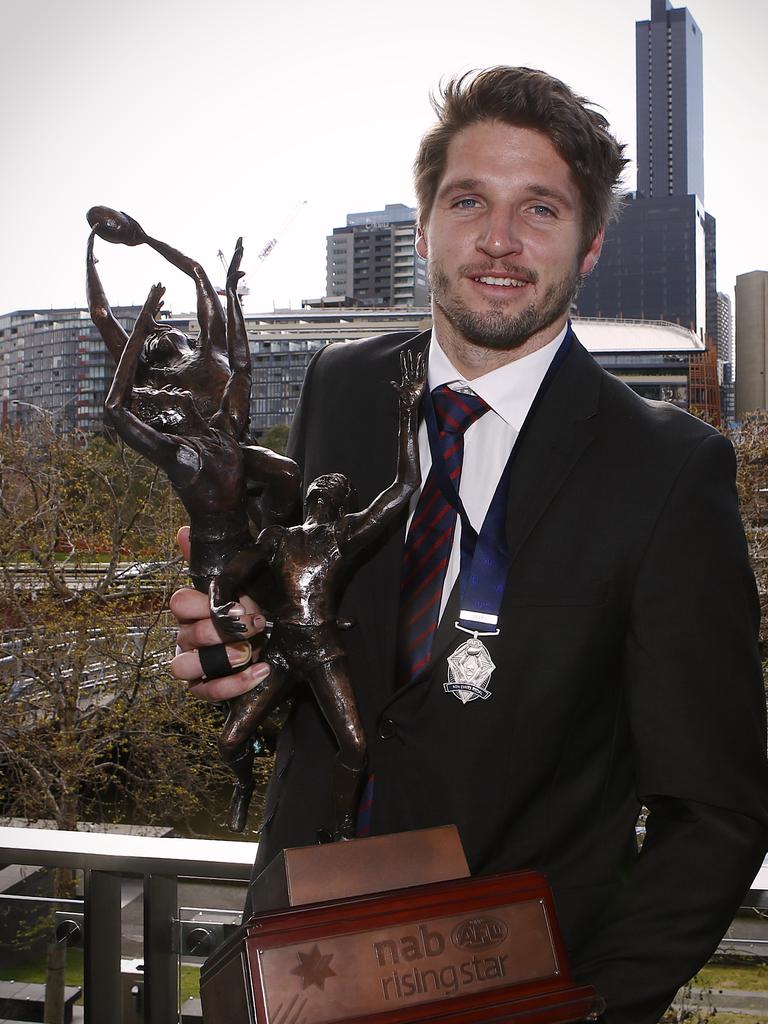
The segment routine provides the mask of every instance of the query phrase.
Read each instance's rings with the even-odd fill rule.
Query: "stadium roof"
[[[573,323],[575,332],[582,344],[592,353],[661,351],[687,353],[704,351],[705,344],[694,332],[678,325],[662,321],[615,319],[574,318]]]

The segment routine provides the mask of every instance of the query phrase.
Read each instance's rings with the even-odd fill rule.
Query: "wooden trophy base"
[[[592,986],[573,986],[549,886],[541,874],[525,871],[469,879],[457,832],[452,827],[285,851],[256,879],[255,892],[269,908],[260,911],[208,959],[200,974],[204,1024],[406,1024],[410,1022],[464,1024],[564,1024],[598,1016],[604,1005]],[[425,879],[425,862],[412,859],[415,846],[428,850],[426,872],[445,879],[447,871],[456,870],[462,877],[439,881]],[[382,879],[398,878],[398,888],[381,892]],[[339,880],[346,876],[355,894],[341,895]],[[347,862],[343,871],[334,863],[338,857]],[[367,875],[370,892],[361,891]],[[294,902],[309,894],[312,902]],[[318,855],[322,863],[306,865]],[[318,888],[327,895],[319,901]]]

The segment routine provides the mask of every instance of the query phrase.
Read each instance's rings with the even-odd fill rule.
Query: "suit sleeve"
[[[713,953],[759,868],[768,843],[768,774],[766,770],[765,701],[757,639],[759,608],[737,504],[733,448],[726,439],[713,433],[700,442],[683,466],[655,526],[637,578],[627,635],[624,678],[634,747],[637,794],[650,811],[646,839],[636,864],[575,964],[577,977],[594,984],[606,1000],[608,1024],[651,1024],[659,1019],[676,992]]]

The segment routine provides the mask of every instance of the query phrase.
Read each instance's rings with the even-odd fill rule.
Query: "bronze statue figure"
[[[195,341],[170,324],[154,320],[139,353],[129,406],[138,419],[168,434],[193,435],[199,431],[198,415],[209,421],[220,411],[225,388],[230,387],[227,404],[244,423],[239,440],[249,448],[244,454],[248,513],[257,534],[262,525],[262,511],[267,508],[271,520],[286,522],[295,511],[299,482],[291,478],[292,466],[271,450],[252,444],[246,434],[250,398],[251,376],[250,360],[244,323],[232,320],[242,316],[238,297],[227,288],[227,318],[217,293],[201,264],[161,241],[150,237],[130,215],[104,206],[94,206],[86,214],[92,228],[87,247],[87,293],[90,315],[117,364],[129,337],[112,312],[97,271],[93,248],[96,235],[112,243],[132,246],[147,244],[194,281],[197,295],[197,317],[201,332]],[[237,342],[234,366],[229,335]]]
[[[417,407],[424,387],[424,358],[405,354],[399,383],[400,433],[396,480],[361,513],[345,513],[350,486],[340,474],[317,478],[307,491],[304,524],[288,527],[300,493],[301,475],[295,462],[248,441],[251,370],[247,333],[237,290],[243,249],[239,238],[226,278],[226,313],[201,266],[165,244],[149,237],[132,217],[104,207],[93,207],[87,215],[92,228],[88,244],[88,297],[92,316],[118,365],[105,405],[106,416],[124,441],[165,471],[190,516],[190,575],[197,590],[209,591],[214,620],[223,639],[240,638],[236,599],[244,588],[256,589],[275,624],[264,653],[272,673],[252,690],[230,701],[225,725],[219,740],[220,754],[237,779],[228,822],[233,831],[243,831],[253,787],[253,737],[271,711],[285,700],[297,679],[308,681],[340,748],[335,766],[336,838],[351,838],[355,831],[355,812],[366,759],[366,746],[339,636],[338,608],[344,568],[357,553],[378,537],[418,487]],[[157,321],[165,288],[153,285],[129,337],[112,314],[95,267],[94,236],[129,245],[147,244],[196,281],[200,338],[194,343],[169,324]],[[249,522],[261,523],[248,491],[262,492],[270,523],[255,540]],[[216,647],[200,650],[214,666]]]
[[[250,481],[267,488],[272,520],[283,521],[294,511],[300,488],[300,475],[294,462],[266,448],[246,443],[249,418],[251,371],[247,334],[237,289],[243,250],[240,238],[226,277],[227,313],[225,328],[227,377],[214,413],[206,418],[201,409],[210,408],[212,389],[205,391],[206,380],[188,352],[160,366],[152,358],[159,350],[182,352],[175,339],[169,347],[167,326],[157,323],[164,288],[159,284],[152,287],[132,331],[120,353],[117,370],[106,401],[105,414],[123,440],[165,471],[190,516],[190,576],[195,587],[204,592],[222,568],[243,546],[254,542],[248,519],[254,515],[247,485]],[[230,824],[237,831],[244,829],[245,815],[233,808]],[[161,384],[163,369],[179,371],[174,385]],[[220,745],[223,760],[229,764],[229,747]],[[239,782],[245,766],[231,765]],[[241,697],[230,702],[230,713],[236,713]],[[141,395],[140,407],[136,409],[136,393]],[[252,772],[252,754],[250,750],[248,773]],[[192,392],[180,383],[196,386]],[[235,794],[235,804],[239,804],[239,787]],[[88,244],[92,255],[93,233]],[[142,386],[136,383],[141,369]]]
[[[125,213],[102,206],[94,206],[87,212],[87,219],[92,228],[87,247],[87,296],[91,318],[99,330],[106,347],[117,363],[129,337],[113,314],[97,271],[93,249],[95,234],[107,241],[132,246],[146,244],[194,281],[197,295],[197,317],[200,329],[200,336],[195,342],[170,324],[155,324],[151,338],[139,357],[132,401],[132,408],[140,418],[168,432],[185,432],[184,410],[177,408],[176,397],[178,389],[193,394],[200,414],[207,419],[216,413],[230,375],[227,341],[227,326],[220,299],[201,264],[166,244],[147,235],[136,220]]]
[[[165,471],[190,516],[190,574],[195,588],[206,591],[214,578],[241,547],[252,542],[247,513],[246,476],[270,483],[277,514],[291,512],[298,491],[299,477],[294,462],[267,449],[242,443],[249,420],[251,372],[247,335],[236,286],[241,274],[239,268],[243,252],[240,238],[227,274],[227,308],[226,337],[229,373],[216,412],[208,419],[202,414],[198,394],[187,390],[143,387],[150,400],[156,394],[162,395],[167,419],[177,409],[173,433],[143,420],[133,409],[135,382],[142,355],[156,344],[164,329],[155,320],[161,307],[164,288],[159,284],[153,286],[122,352],[105,407],[108,419],[125,442]]]
[[[254,545],[242,549],[210,584],[211,617],[223,639],[238,638],[244,627],[238,620],[238,597],[258,569],[269,568],[277,590],[273,629],[262,656],[271,667],[271,674],[232,704],[220,741],[230,763],[246,766],[250,738],[261,721],[282,701],[296,677],[308,682],[339,746],[334,769],[335,839],[349,839],[355,836],[355,816],[366,760],[366,743],[349,678],[345,654],[338,632],[347,625],[337,618],[344,569],[359,552],[373,542],[408,502],[420,483],[418,444],[418,407],[425,383],[424,357],[407,352],[401,356],[402,378],[395,386],[399,395],[399,451],[396,479],[361,513],[344,513],[350,489],[347,479],[338,473],[320,477],[311,484],[306,492],[304,524],[287,528],[276,524],[263,530]],[[242,789],[241,812],[244,817],[252,785],[250,766],[238,784]]]

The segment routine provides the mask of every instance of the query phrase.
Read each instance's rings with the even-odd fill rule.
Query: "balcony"
[[[51,922],[60,947],[83,960],[82,982],[70,992],[72,1021],[94,1024],[202,1024],[200,1005],[196,993],[197,972],[204,959],[238,924],[256,848],[256,843],[149,837],[98,832],[69,832],[45,829],[0,827],[3,852],[0,869],[0,939],[7,947],[26,928],[30,915]],[[724,958],[737,964],[758,965],[757,972],[765,972],[768,955],[768,858],[718,951],[718,964],[710,965],[694,989],[680,990],[677,1015],[693,1011],[695,1020],[707,1020],[716,1007],[719,1013],[736,1010],[743,1024],[768,1020],[768,991],[756,986],[754,991],[742,991],[738,982],[713,983],[711,971],[726,973],[733,968],[719,966]],[[75,869],[78,874],[77,895],[67,900],[17,890],[8,880],[22,876],[26,867],[26,882],[54,868]],[[3,1021],[2,1002],[13,989],[6,963],[0,965],[0,1017]],[[16,982],[16,996],[32,990],[42,999],[42,985],[25,985],[24,980]],[[18,1019],[43,1021],[42,1006],[35,1017],[31,999]]]
[[[50,922],[60,946],[69,946],[70,958],[79,960],[80,954],[72,951],[82,949],[82,999],[75,1003],[73,1021],[88,1024],[172,1024],[198,1024],[202,1021],[195,977],[204,958],[238,924],[257,844],[248,842],[159,838],[98,832],[69,832],[50,829],[0,827],[2,854],[0,905],[0,937],[7,948],[14,935],[30,933],[30,923]],[[14,973],[3,956],[0,1001],[18,996],[28,1001],[16,1019],[43,1021],[42,1004],[38,1016],[31,1004],[42,997],[42,985],[9,984]],[[34,879],[45,879],[45,869],[76,869],[78,890],[72,900],[34,894]],[[6,1008],[0,1019],[15,1017]],[[17,882],[25,874],[27,884]]]

